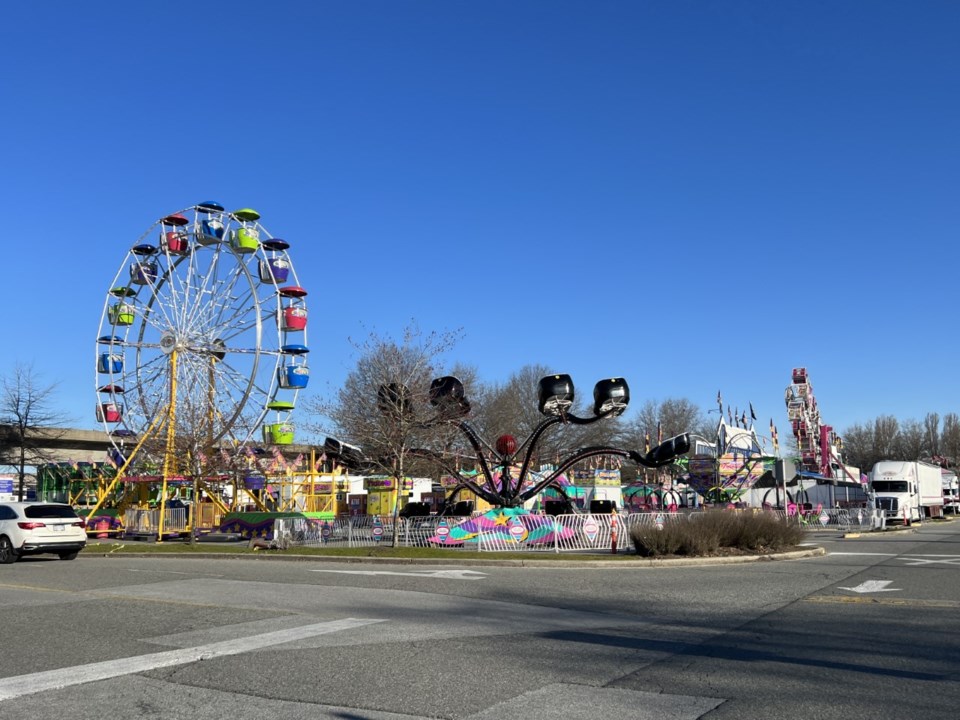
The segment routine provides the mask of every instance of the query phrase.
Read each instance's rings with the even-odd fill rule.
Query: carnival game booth
[[[425,496],[428,502],[433,498],[433,481],[428,478],[404,478],[402,492],[395,478],[384,476],[370,476],[363,479],[363,484],[366,495],[365,514],[371,516],[392,516],[395,511],[399,512],[406,505],[411,502],[422,503]]]
[[[493,508],[491,504],[479,497],[471,490],[462,486],[457,478],[449,475],[441,476],[439,484],[445,494],[445,499],[440,512],[447,515],[454,514],[461,515],[476,512],[485,512]],[[475,472],[470,473],[463,473],[465,477],[475,477],[479,474]]]

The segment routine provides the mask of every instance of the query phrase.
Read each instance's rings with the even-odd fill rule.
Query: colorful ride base
[[[121,520],[117,508],[99,508],[95,516],[87,516],[87,512],[85,508],[81,508],[77,511],[80,516],[84,518],[88,535],[102,539],[117,534],[123,529]]]
[[[567,540],[575,534],[571,529],[557,526],[549,516],[534,515],[521,508],[495,508],[482,515],[469,519],[449,528],[447,532],[439,531],[427,541],[435,545],[460,547],[465,544],[492,541],[523,543],[531,545],[551,544],[558,540]]]

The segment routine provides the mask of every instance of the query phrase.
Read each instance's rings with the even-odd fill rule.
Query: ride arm
[[[520,495],[520,501],[524,502],[538,494],[546,487],[557,480],[561,474],[571,467],[584,460],[599,456],[616,456],[628,458],[645,467],[653,468],[671,464],[676,457],[688,451],[690,446],[689,435],[685,433],[670,439],[657,446],[645,455],[632,451],[610,446],[592,446],[579,450],[569,457],[549,475],[543,480]]]
[[[464,487],[475,493],[479,497],[494,505],[499,504],[501,499],[492,490],[492,485],[490,490],[462,476],[459,471],[452,466],[438,453],[425,449],[411,449],[412,453],[422,457],[426,457],[435,462],[444,470],[454,476],[458,481],[457,489]]]
[[[527,474],[534,450],[540,437],[550,427],[561,422],[569,422],[576,425],[585,425],[594,423],[607,417],[612,414],[612,410],[590,418],[582,418],[568,413],[551,417],[541,422],[520,446],[518,452],[522,451],[525,446],[527,450],[516,483],[518,491],[522,486]]]
[[[489,467],[478,436],[471,426],[464,422],[459,421],[455,421],[454,425],[462,431],[467,438],[471,446],[474,450],[482,473],[491,490],[495,487],[492,474]]]

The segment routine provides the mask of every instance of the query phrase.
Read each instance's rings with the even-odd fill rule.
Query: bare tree
[[[647,400],[633,417],[621,427],[618,437],[619,444],[643,452],[658,444],[660,439],[670,437],[689,432],[710,438],[714,430],[709,424],[703,411],[686,398],[669,398],[662,401]],[[632,471],[637,472],[640,468],[625,468],[625,473]]]
[[[17,363],[9,376],[3,378],[0,390],[0,424],[5,425],[5,436],[2,441],[2,453],[13,461],[9,463],[16,467],[18,478],[17,496],[20,501],[24,500],[26,467],[53,461],[54,455],[44,449],[45,443],[62,435],[61,427],[69,422],[68,416],[56,409],[53,403],[53,395],[57,387],[56,383],[44,385],[32,366]]]
[[[943,418],[940,446],[940,454],[946,457],[949,464],[955,467],[960,463],[960,417],[955,413],[947,413]]]
[[[897,441],[897,437],[899,433],[899,422],[892,416],[887,415],[878,417],[874,420],[873,443],[873,450],[877,459],[893,459],[898,457]]]
[[[874,448],[874,432],[871,426],[856,424],[847,429],[843,435],[843,452],[845,461],[868,472],[878,460],[882,459],[876,452]]]
[[[525,366],[511,375],[505,383],[481,387],[469,422],[484,438],[493,439],[503,435],[515,436],[520,441],[529,436],[544,420],[538,409],[538,381],[552,373],[546,366],[534,364]],[[584,446],[611,444],[619,432],[620,418],[608,418],[605,422],[588,425],[565,425],[563,433],[552,433],[542,436],[537,447],[538,457],[534,459],[533,465],[555,463],[560,456],[566,455]],[[585,393],[578,391],[571,413],[583,415],[591,415],[584,400]]]
[[[929,445],[927,433],[923,425],[915,420],[907,420],[900,424],[899,431],[895,440],[893,457],[911,461],[916,461],[929,455],[928,449]]]
[[[702,410],[687,399],[668,398],[662,401],[647,400],[631,420],[625,424],[620,437],[622,444],[630,447],[643,448],[647,444],[656,445],[659,437],[671,437],[688,431],[710,437],[713,431],[705,419]]]
[[[940,419],[938,413],[928,413],[923,420],[924,438],[927,452],[930,457],[935,457],[941,455],[940,444]]]
[[[399,493],[403,493],[405,477],[424,460],[424,449],[450,447],[454,430],[448,424],[435,422],[437,413],[430,403],[430,382],[442,374],[440,357],[451,349],[459,338],[459,331],[423,333],[412,324],[404,330],[402,339],[398,341],[372,333],[362,342],[354,345],[360,356],[355,369],[349,373],[342,387],[332,399],[315,401],[306,406],[322,418],[309,424],[313,432],[337,435],[337,439],[360,447],[367,470],[392,477],[398,492],[398,500],[393,509],[395,521],[399,508]],[[394,543],[398,524],[394,521]]]

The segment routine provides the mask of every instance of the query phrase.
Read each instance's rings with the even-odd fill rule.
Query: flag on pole
[[[723,405],[722,400],[721,393],[718,389],[717,398],[717,402],[721,416],[722,416],[723,412]]]
[[[757,420],[752,404],[753,403],[749,403],[750,411],[750,416],[753,421]]]

